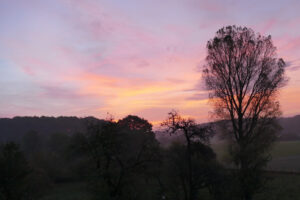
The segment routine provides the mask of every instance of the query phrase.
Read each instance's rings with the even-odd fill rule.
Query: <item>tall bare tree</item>
[[[268,161],[268,152],[269,148],[276,137],[276,131],[275,120],[280,114],[279,103],[276,99],[278,95],[279,88],[286,82],[284,77],[285,67],[285,63],[282,58],[278,59],[276,55],[276,48],[273,44],[270,36],[263,36],[246,27],[228,26],[217,31],[216,36],[207,42],[207,50],[206,65],[204,66],[203,75],[209,94],[210,99],[214,106],[215,116],[223,121],[226,126],[223,130],[225,134],[231,138],[232,143],[230,152],[234,162],[238,169],[240,192],[240,199],[251,200],[256,191],[262,188],[263,182],[261,170]]]

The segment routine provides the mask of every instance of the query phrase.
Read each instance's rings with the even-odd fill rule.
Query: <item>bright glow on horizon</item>
[[[5,0],[0,2],[0,85],[0,117],[8,117],[29,115],[72,116],[93,116],[105,119],[107,111],[119,119],[129,114],[138,115],[156,124],[165,118],[170,110],[176,109],[185,116],[196,118],[198,122],[210,121],[209,112],[211,108],[207,101],[207,94],[201,83],[201,70],[206,54],[206,42],[213,37],[218,29],[227,25],[238,25],[250,27],[255,31],[265,35],[272,34],[273,41],[278,50],[278,56],[283,58],[288,65],[287,72],[289,83],[283,88],[279,98],[284,116],[300,114],[300,14],[298,10],[300,2],[295,0],[251,1],[168,0],[164,1],[152,0],[47,0],[43,1],[33,0]]]

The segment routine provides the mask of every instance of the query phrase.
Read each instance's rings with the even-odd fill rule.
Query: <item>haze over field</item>
[[[116,0],[50,0],[44,1],[28,0],[24,1],[10,0],[0,2],[0,85],[0,117],[12,117],[18,115],[48,115],[53,116],[68,115],[105,117],[108,111],[118,119],[130,114],[138,115],[147,119],[155,124],[164,119],[167,112],[174,108],[180,110],[184,116],[191,116],[202,122],[209,120],[208,111],[212,108],[207,103],[207,94],[200,81],[201,73],[200,67],[204,64],[206,43],[219,27],[234,24],[250,27],[264,35],[271,34],[279,56],[287,62],[288,85],[283,88],[279,99],[283,110],[283,116],[299,115],[300,81],[300,24],[299,1],[231,1],[168,0],[164,1],[152,0],[130,0],[126,1]]]

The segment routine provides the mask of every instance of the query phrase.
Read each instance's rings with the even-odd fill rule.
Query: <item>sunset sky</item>
[[[278,56],[283,58],[287,64],[288,85],[281,90],[280,101],[284,117],[300,114],[300,1],[278,0],[263,1],[257,0],[204,1],[200,0],[8,0],[0,0],[0,117],[27,116],[92,116],[105,119],[108,112],[117,118],[132,114],[141,116],[156,124],[165,118],[170,109],[179,110],[182,115],[196,118],[198,122],[209,121],[211,108],[207,101],[208,97],[201,81],[201,70],[206,54],[206,42],[213,37],[218,29],[227,25],[237,25],[246,26],[264,35],[272,35],[274,44],[277,48]]]

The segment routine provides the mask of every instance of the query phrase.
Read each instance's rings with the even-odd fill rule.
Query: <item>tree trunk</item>
[[[188,194],[189,198],[187,199],[192,200],[194,200],[196,197],[195,191],[193,186],[193,182],[192,178],[193,178],[192,160],[191,156],[192,158],[191,142],[187,131],[185,131],[185,135],[187,142],[187,154],[188,170],[188,180],[189,196]]]

